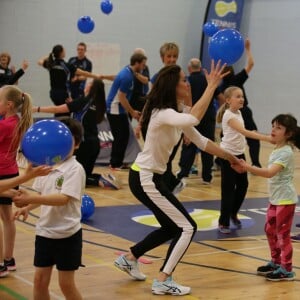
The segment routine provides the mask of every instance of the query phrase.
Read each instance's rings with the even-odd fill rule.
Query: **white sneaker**
[[[143,281],[146,279],[146,275],[141,272],[140,272],[139,268],[138,263],[137,261],[133,261],[129,260],[124,256],[126,255],[121,255],[115,260],[114,265],[121,270],[127,273],[132,277],[137,280]]]
[[[175,196],[179,194],[186,186],[186,182],[182,179],[181,180],[178,184],[173,190],[172,192]]]
[[[116,190],[120,189],[120,184],[116,177],[111,174],[101,174],[99,180],[99,186],[100,186],[104,188],[110,188]]]
[[[182,286],[174,281],[173,280],[171,276],[169,277],[168,277],[166,281],[163,282],[157,281],[155,278],[152,285],[152,293],[156,295],[179,295],[177,296],[189,294],[191,292],[191,288],[186,286]]]

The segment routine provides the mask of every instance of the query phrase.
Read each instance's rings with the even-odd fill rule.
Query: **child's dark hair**
[[[90,90],[87,96],[87,98],[93,98],[94,105],[95,103],[97,116],[96,115],[97,120],[97,124],[101,123],[104,118],[106,110],[106,103],[105,98],[106,100],[105,93],[105,87],[103,81],[100,79],[94,79],[91,86]]]
[[[83,136],[83,128],[82,124],[78,121],[72,118],[68,118],[60,120],[63,123],[69,128],[71,132],[73,137],[74,137],[76,147],[78,145],[79,145],[82,140]]]
[[[280,114],[273,118],[273,119],[271,123],[273,124],[276,123],[285,127],[286,129],[286,134],[289,135],[290,135],[287,140],[287,141],[292,143],[293,144],[299,149],[300,149],[300,127],[297,126],[297,120],[293,115],[289,114]]]

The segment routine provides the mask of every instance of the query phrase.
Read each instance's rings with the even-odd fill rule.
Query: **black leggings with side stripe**
[[[153,212],[161,227],[153,231],[142,240],[130,248],[133,255],[138,258],[147,252],[170,240],[171,242],[164,262],[160,270],[165,273],[171,275],[182,257],[187,250],[197,229],[197,226],[195,222],[181,203],[172,193],[167,187],[163,180],[161,174],[152,173],[151,171],[142,170],[138,172],[131,169],[129,173],[129,186],[134,196],[142,203]]]

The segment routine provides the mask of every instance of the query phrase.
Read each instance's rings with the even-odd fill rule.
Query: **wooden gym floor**
[[[246,236],[246,237],[218,239],[203,241],[194,241],[174,273],[174,279],[181,284],[191,286],[192,294],[180,298],[188,300],[203,299],[207,300],[212,299],[232,300],[237,299],[281,299],[298,300],[300,293],[300,243],[294,243],[294,269],[296,273],[296,280],[292,282],[268,282],[262,277],[256,275],[256,268],[266,262],[269,258],[269,248],[264,235]],[[125,300],[171,299],[172,296],[156,296],[151,294],[151,282],[156,276],[167,249],[167,245],[161,246],[144,256],[153,263],[140,265],[141,269],[147,276],[147,280],[143,282],[134,281],[127,275],[114,267],[113,262],[116,257],[116,252],[126,251],[132,242],[90,226],[83,224],[83,261],[85,267],[76,272],[76,281],[84,299],[91,300]],[[35,227],[36,216],[30,216],[26,223],[20,221],[16,221],[17,231],[15,253],[17,272],[10,272],[8,277],[0,279],[0,300],[15,300],[32,299],[32,293],[34,270],[33,263]],[[127,182],[128,171],[115,172],[123,183],[122,189],[117,191],[105,190],[98,188],[87,188],[85,192],[93,198],[97,207],[133,205],[140,204],[130,193]],[[187,179],[187,186],[178,197],[185,203],[197,200],[220,201],[220,172],[215,172],[214,180],[211,186],[201,186],[199,177],[194,176]],[[249,174],[249,186],[247,198],[264,198],[268,196],[266,179]],[[54,269],[50,286],[51,292],[51,299],[64,299],[58,285],[56,269]],[[296,152],[295,157],[296,166],[295,183],[300,193],[300,152]],[[265,165],[273,146],[262,143],[261,162]],[[96,167],[97,172],[108,172],[106,168]],[[176,160],[173,165],[175,172],[178,168]],[[295,221],[300,223],[300,219],[296,212]],[[293,232],[297,233],[297,228],[293,227]],[[122,219],[118,225],[122,228]],[[24,185],[30,186],[30,181]],[[38,209],[33,213],[38,215]]]

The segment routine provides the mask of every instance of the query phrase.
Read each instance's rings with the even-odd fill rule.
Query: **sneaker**
[[[0,265],[0,278],[5,277],[9,274],[9,272],[6,266],[4,265]]]
[[[152,293],[156,295],[177,295],[175,296],[185,295],[189,294],[191,292],[191,288],[186,286],[182,286],[177,283],[174,281],[173,280],[171,276],[169,277],[168,277],[166,281],[163,282],[157,281],[155,278],[152,285]]]
[[[280,268],[280,265],[276,264],[271,261],[266,265],[262,266],[261,266],[257,268],[257,274],[259,275],[266,276],[268,274],[273,273],[271,272],[278,270],[276,269]]]
[[[219,164],[218,166],[218,164],[214,163],[212,168],[212,172],[213,170],[215,172],[220,171],[221,168]]]
[[[230,228],[228,227],[230,226],[219,225],[219,228],[218,229],[220,233],[226,234],[230,234],[231,232]]]
[[[183,180],[181,180],[173,190],[172,192],[175,196],[179,194],[186,186],[186,182]]]
[[[117,179],[113,175],[109,174],[101,174],[99,180],[99,186],[100,186],[104,188],[111,188],[115,190],[118,190],[120,187],[120,185]]]
[[[293,236],[291,236],[291,240],[294,242],[300,242],[300,234]]]
[[[293,272],[286,271],[284,268],[280,267],[277,268],[277,269],[272,272],[267,274],[266,277],[267,280],[274,281],[293,281],[295,277],[295,273]]]
[[[9,271],[15,271],[16,269],[15,259],[13,258],[9,259],[11,260],[5,260],[4,258],[4,266],[6,266]]]
[[[239,220],[237,216],[231,216],[231,220],[234,225],[238,228],[241,228],[242,226],[242,222],[241,224],[240,218]]]
[[[118,167],[114,167],[110,165],[109,166],[110,170],[115,171],[129,170],[130,169],[130,165],[128,164],[124,164]]]
[[[211,181],[206,181],[202,179],[201,182],[202,185],[210,185],[211,183]]]
[[[189,174],[194,175],[198,175],[198,171],[197,166],[193,165],[192,166],[190,170]]]
[[[122,271],[123,271],[127,273],[132,277],[137,280],[138,280],[142,281],[146,279],[146,275],[139,271],[139,269],[138,262],[129,260],[124,256],[126,255],[121,255],[115,260],[114,265]]]

